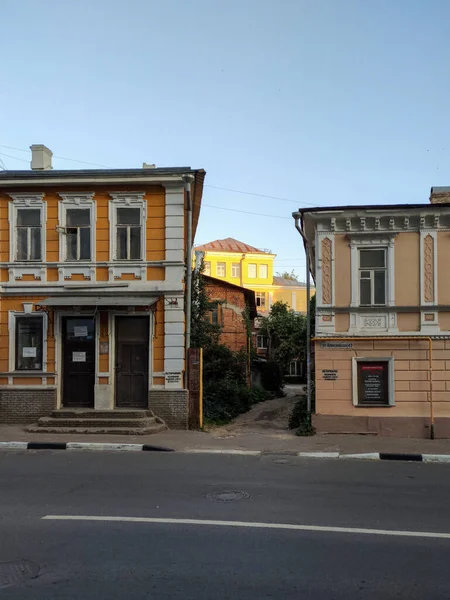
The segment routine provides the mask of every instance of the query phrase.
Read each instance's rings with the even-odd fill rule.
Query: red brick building
[[[212,323],[219,323],[222,327],[222,332],[220,336],[219,342],[233,351],[238,351],[243,348],[246,349],[248,344],[247,339],[248,334],[245,313],[246,308],[248,308],[248,316],[250,320],[251,331],[254,332],[254,320],[257,315],[255,295],[254,291],[208,276],[204,276],[207,293],[211,301],[215,300],[219,301],[216,308],[210,312],[209,317]]]

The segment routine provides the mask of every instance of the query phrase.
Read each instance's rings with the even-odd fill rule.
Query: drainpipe
[[[186,305],[185,309],[186,321],[185,340],[186,352],[190,348],[191,334],[192,293],[192,246],[193,242],[192,237],[192,221],[193,215],[192,208],[191,185],[194,181],[194,175],[184,175],[183,178],[185,184],[187,211],[186,261]]]
[[[307,371],[307,412],[311,414],[311,342],[310,335],[311,331],[310,322],[310,253],[308,241],[302,229],[299,224],[299,219],[300,215],[297,213],[292,213],[295,220],[295,227],[303,239],[306,257],[306,290],[307,312],[306,335],[306,349]]]

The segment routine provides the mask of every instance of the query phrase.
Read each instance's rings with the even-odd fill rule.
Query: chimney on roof
[[[42,171],[43,170],[52,170],[52,158],[53,154],[49,148],[42,144],[34,144],[30,146],[32,154],[31,167],[32,170]]]
[[[430,194],[430,203],[435,204],[450,203],[450,187],[432,187]]]

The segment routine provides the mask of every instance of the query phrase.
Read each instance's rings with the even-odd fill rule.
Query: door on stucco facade
[[[115,386],[115,405],[119,408],[140,408],[144,409],[148,407],[149,335],[149,317],[128,316],[117,316],[115,326],[116,335]]]
[[[95,360],[95,322],[93,317],[62,317],[62,353],[63,365],[62,388],[62,405],[66,408],[94,408]]]

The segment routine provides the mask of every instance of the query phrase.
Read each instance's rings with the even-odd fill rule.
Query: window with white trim
[[[257,265],[253,263],[249,263],[251,264],[248,264],[248,278],[252,278],[252,279],[257,277]]]
[[[116,212],[116,258],[119,260],[140,260],[142,257],[142,247],[141,243],[142,233],[141,210],[137,207],[117,207]]]
[[[44,194],[24,194],[10,194],[12,200],[9,204],[9,212],[8,216],[10,228],[10,262],[37,262],[45,260],[45,236],[46,204],[43,200]]]
[[[216,275],[220,277],[226,277],[226,263],[224,262],[218,262],[216,265]]]
[[[233,278],[240,278],[241,272],[240,267],[240,263],[232,263],[232,272],[231,274]]]
[[[267,349],[267,337],[263,335],[257,335],[257,348],[260,349]]]
[[[364,249],[360,248],[358,253],[359,255],[359,302],[360,306],[385,306],[387,302],[387,260],[385,248],[376,248]]]
[[[256,306],[259,307],[265,307],[266,305],[266,293],[264,292],[256,292],[255,294]]]
[[[209,261],[205,261],[204,264],[204,275],[210,276],[211,274],[211,262]]]
[[[66,228],[65,232],[66,242],[66,260],[70,261],[85,260],[91,260],[91,211],[88,209],[74,209],[68,208],[66,211]]]
[[[113,260],[126,262],[139,261],[145,260],[146,255],[145,225],[146,223],[146,203],[143,192],[118,192],[110,194],[112,198],[109,204],[110,236],[110,255]]]
[[[95,203],[93,199],[93,193],[69,193],[60,195],[62,199],[59,203],[59,224],[57,229],[60,236],[60,260],[66,262],[72,263],[81,262],[90,262],[95,261],[95,232],[96,216]]]
[[[43,370],[44,323],[44,316],[32,315],[15,315],[14,322],[15,329],[14,336],[15,349],[14,366],[15,370],[20,371]]]
[[[42,221],[41,216],[42,212],[42,208],[16,208],[16,237],[15,260],[20,261],[38,261],[42,260]]]
[[[268,265],[266,264],[260,264],[259,267],[259,278],[263,279],[267,279],[268,277]]]

